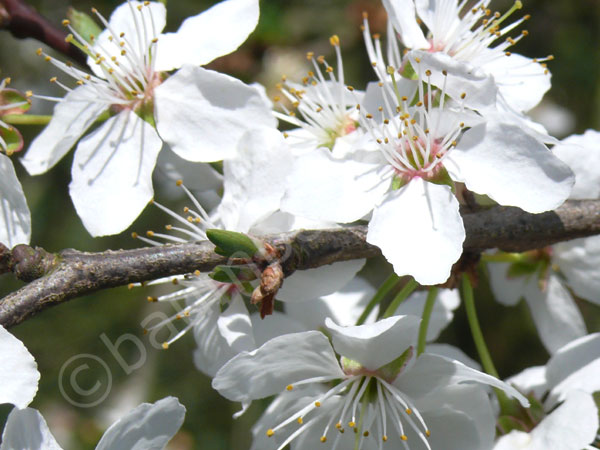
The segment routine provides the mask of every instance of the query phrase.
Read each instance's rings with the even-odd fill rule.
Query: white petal
[[[569,394],[564,403],[543,419],[541,423],[530,433],[532,441],[529,449],[534,450],[560,449],[565,450],[578,450],[594,442],[599,425],[597,408],[592,395],[579,391],[574,391]]]
[[[195,322],[193,329],[195,339],[198,346],[194,351],[194,363],[199,370],[210,377],[214,377],[217,372],[223,365],[237,354],[228,344],[219,329],[218,320],[220,316],[220,305],[216,302],[209,307],[205,309],[194,318]]]
[[[379,201],[390,186],[390,179],[383,180],[381,172],[382,168],[381,164],[372,164],[355,161],[351,159],[341,160],[336,159],[327,149],[319,148],[298,158],[293,171],[288,180],[288,189],[282,201],[281,209],[288,212],[312,219],[346,223],[355,221],[368,214]]]
[[[439,388],[457,384],[476,382],[501,389],[510,396],[516,398],[525,407],[529,406],[528,400],[515,389],[507,384],[496,378],[468,367],[460,362],[436,355],[425,353],[418,357],[414,364],[405,371],[401,373],[394,383],[401,391],[415,398],[422,397],[433,392]]]
[[[559,383],[571,374],[587,365],[596,359],[600,358],[600,333],[594,333],[573,341],[566,345],[555,353],[547,364],[547,371],[546,376],[549,386],[552,387]]]
[[[554,353],[561,347],[573,340],[583,336],[587,333],[582,315],[571,296],[555,275],[549,275],[545,292],[540,291],[534,279],[530,281],[525,297],[541,339],[543,343],[550,353]]]
[[[423,419],[432,435],[426,439],[431,449],[458,450],[480,450],[484,448],[480,441],[481,437],[477,428],[477,424],[470,415],[441,404],[438,408],[422,413]],[[406,434],[408,438],[408,442],[419,443],[419,438],[410,427],[406,427]],[[393,448],[399,449],[404,448],[399,444]],[[426,448],[419,446],[415,448]],[[389,430],[390,424],[387,425]]]
[[[298,333],[288,334],[271,339],[258,349],[252,352],[242,352],[228,362],[221,368],[213,379],[212,386],[222,395],[231,400],[244,402],[265,397],[281,392],[290,384],[306,379],[316,377],[326,377],[332,379],[343,378],[344,374],[341,370],[328,340],[323,334],[317,331],[310,331]]]
[[[64,99],[55,106],[52,118],[47,127],[34,139],[25,155],[21,160],[30,175],[37,175],[45,172],[55,165],[73,146],[85,132],[108,107],[105,103],[95,101],[97,94],[89,87],[84,85],[67,94]]]
[[[573,135],[568,137],[552,148],[553,153],[570,167],[575,174],[576,180],[570,196],[571,199],[595,199],[600,198],[600,176],[598,171],[594,169],[600,165],[600,132],[593,130],[588,130],[582,135]]]
[[[445,282],[449,276],[452,265],[457,261],[462,253],[462,244],[465,238],[465,231],[459,211],[459,204],[448,186],[429,183],[421,179],[414,179],[402,188],[389,193],[382,204],[376,208],[371,219],[366,241],[379,247],[398,275],[412,275],[421,285],[431,285]]]
[[[430,45],[420,28],[416,20],[415,11],[415,6],[413,0],[383,0],[383,4],[388,14],[389,19],[392,23],[396,31],[398,32],[403,43],[408,48],[429,48]]]
[[[449,344],[437,343],[428,343],[426,348],[426,352],[432,354],[441,356],[458,361],[476,370],[481,371],[482,369],[481,365],[476,361],[470,357],[459,348]]]
[[[21,341],[16,338],[10,333],[0,326],[0,360],[2,363],[0,366],[0,404],[7,403],[13,404],[19,408],[24,408],[32,401],[38,389],[38,382],[40,377],[35,360]]]
[[[485,49],[480,56],[488,61],[481,65],[482,70],[493,75],[500,92],[509,105],[520,112],[527,112],[538,104],[544,95],[550,88],[551,84],[550,80],[551,76],[547,68],[529,58],[512,52],[509,56],[491,58],[486,54],[494,52],[493,50]]]
[[[75,155],[72,168],[72,181],[69,186],[71,197],[76,209],[86,228],[94,237],[118,233],[126,229],[141,212],[153,196],[152,174],[162,143],[155,130],[137,115],[128,111],[123,111],[109,120],[79,143]]]
[[[237,353],[241,351],[250,351],[256,348],[253,337],[253,328],[248,311],[240,295],[234,297],[228,307],[220,316],[217,321],[218,327],[221,334],[231,348]]]
[[[600,305],[600,236],[591,236],[593,237],[583,238],[556,244],[552,247],[553,251],[552,261],[558,265],[562,273],[566,276],[568,285],[574,292],[578,296]]]
[[[292,154],[280,132],[274,129],[264,129],[248,131],[242,138],[238,147],[238,154],[235,158],[224,162],[224,196],[217,213],[226,229],[247,233],[255,224],[271,215],[278,210],[285,190],[286,179],[291,171],[293,162]]]
[[[21,184],[17,177],[13,164],[9,157],[0,153],[0,242],[11,248],[18,244],[28,244],[31,237],[31,216]]]
[[[508,277],[507,272],[510,266],[508,263],[492,263],[487,264],[490,286],[496,300],[500,303],[507,306],[514,306],[524,297],[528,284],[532,281],[525,277]],[[533,279],[533,283],[537,282]]]
[[[345,327],[336,325],[330,318],[325,319],[325,324],[331,334],[333,346],[338,354],[358,362],[367,369],[376,370],[397,358],[415,343],[421,318],[414,316],[394,316],[389,318],[380,320],[372,324]]]
[[[600,378],[598,375],[600,372],[600,358],[594,360],[590,363],[577,370],[573,369],[573,371],[570,375],[555,386],[553,388],[545,401],[545,407],[548,409],[552,408],[556,403],[564,400],[570,396],[574,391],[580,391],[592,394],[600,390]]]
[[[362,269],[365,263],[366,259],[360,259],[356,260],[344,261],[314,269],[293,272],[291,276],[287,277],[277,295],[277,299],[286,302],[303,302],[315,299],[319,297],[331,294],[339,290],[354,278],[357,272]]]
[[[285,306],[286,314],[300,321],[309,329],[317,329],[324,327],[325,319],[328,317],[332,318],[334,322],[343,326],[350,326],[355,324],[376,291],[374,287],[362,277],[357,276],[347,284],[340,290],[332,294],[311,301],[309,305],[302,302],[288,302]],[[378,309],[376,306],[367,319],[365,323],[374,323]]]
[[[190,65],[186,65],[155,89],[155,112],[158,130],[161,136],[182,159],[198,162],[208,162],[222,160],[233,156],[241,138],[247,130],[264,126],[274,127],[276,122],[270,108],[264,101],[260,91],[230,76]]]
[[[217,190],[222,187],[223,177],[207,163],[193,163],[182,159],[166,146],[159,154],[154,174],[156,178],[154,183],[162,181],[171,185],[171,191],[178,192],[180,197],[182,193],[181,188],[176,186],[175,182],[178,180],[183,180],[185,186],[191,191],[202,192],[209,190]]]
[[[143,71],[145,67],[150,67],[150,62],[146,59],[152,44],[152,40],[158,36],[166,24],[166,10],[165,5],[159,2],[143,2],[134,0],[123,3],[112,12],[109,21],[110,30],[105,28],[95,40],[95,44],[92,48],[94,53],[100,53],[107,60],[117,56],[120,68],[126,72]],[[97,77],[106,78],[106,73],[95,62],[97,58],[87,58],[88,65]],[[121,55],[123,48],[127,52],[128,58]],[[123,35],[117,44],[117,37],[112,34]],[[124,47],[119,46],[120,42],[127,42]]]
[[[433,309],[427,331],[427,341],[435,341],[441,332],[453,319],[453,311],[458,307],[460,300],[458,290],[441,289],[438,293]],[[400,307],[396,310],[395,314],[402,315],[409,315],[422,316],[427,296],[429,291],[417,291],[410,296],[407,300],[401,303]]]
[[[157,52],[156,70],[166,71],[181,67],[183,64],[204,65],[216,58],[230,53],[237,49],[247,38],[257,25],[259,17],[259,0],[226,0],[195,16],[187,18],[176,33],[167,33],[159,37]]]
[[[511,430],[508,434],[501,436],[497,441],[492,450],[531,450],[531,442],[532,440],[530,434],[522,431],[516,430]]]
[[[282,313],[278,311],[274,311],[272,315],[268,316],[263,319],[260,318],[260,314],[254,313],[250,316],[252,323],[255,343],[257,347],[262,345],[268,341],[274,338],[285,334],[301,332],[311,329],[303,324],[295,318],[290,316],[286,313]]]
[[[153,404],[145,403],[140,405],[109,427],[98,444],[95,450],[162,450],[173,436],[177,433],[183,422],[185,414],[185,407],[174,397],[166,397]]]
[[[421,75],[422,79],[427,79],[425,72],[430,69],[431,73],[430,79],[432,84],[440,88],[444,88],[447,95],[464,105],[474,109],[479,109],[496,104],[497,89],[494,78],[467,62],[459,61],[444,53],[438,52],[433,53],[421,51],[412,51],[408,55],[414,69]],[[421,60],[418,64],[415,59]],[[444,70],[448,75],[443,75]]]
[[[486,194],[501,205],[516,206],[534,214],[554,209],[562,204],[568,197],[574,181],[573,175],[569,168],[551,153],[545,146],[516,126],[495,122],[489,122],[474,127],[467,131],[460,140],[457,147],[448,155],[445,165],[453,179],[465,182],[468,189],[481,194]]]
[[[21,409],[15,408],[10,413],[7,420],[2,437],[2,443],[0,446],[0,450],[62,450],[49,430],[46,422],[42,416],[37,410],[30,408]]]
[[[513,385],[526,395],[532,393],[537,398],[541,398],[548,389],[546,377],[546,366],[535,366],[527,368],[521,372],[505,380],[508,384]]]

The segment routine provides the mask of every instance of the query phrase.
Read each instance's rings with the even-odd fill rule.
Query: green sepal
[[[215,229],[210,229],[206,231],[207,238],[216,246],[215,253],[224,256],[229,257],[233,256],[241,258],[252,258],[259,250],[254,241],[246,235],[238,232]]]
[[[224,283],[233,283],[242,280],[246,281],[256,279],[256,275],[252,271],[245,267],[228,266],[222,265],[216,267],[209,275],[213,280]]]
[[[3,150],[9,156],[16,152],[22,150],[24,143],[23,139],[19,131],[15,127],[5,128],[0,126],[0,136],[4,141],[6,145],[6,149],[3,149],[0,145],[0,150]]]
[[[387,380],[392,381],[397,377],[404,368],[414,353],[414,348],[410,346],[397,358],[376,370],[381,377]]]
[[[523,261],[510,264],[507,273],[507,278],[515,278],[529,276],[534,274],[539,268],[539,264],[533,263],[532,262],[523,260]]]
[[[404,178],[398,176],[394,176],[392,180],[392,190],[397,190],[406,185],[408,181]]]
[[[0,117],[6,115],[18,115],[23,114],[30,109],[31,103],[29,99],[20,91],[7,88],[0,91],[0,105],[2,108],[0,111]],[[9,105],[16,105],[10,109]]]
[[[403,77],[412,80],[416,80],[418,79],[418,75],[415,71],[410,61],[406,61],[406,62],[402,71],[400,74]]]
[[[445,167],[441,167],[439,171],[437,172],[435,176],[427,180],[435,184],[442,185],[446,185],[451,187],[452,188],[454,187],[454,183],[447,171]]]
[[[99,36],[102,30],[91,16],[72,7],[69,7],[67,11],[67,17],[70,22],[71,27],[89,44],[93,44],[93,40]]]

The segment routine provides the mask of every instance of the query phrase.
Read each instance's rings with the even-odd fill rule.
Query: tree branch
[[[43,309],[97,290],[197,271],[210,272],[215,266],[228,263],[227,259],[214,253],[212,243],[202,242],[127,250],[87,253],[69,249],[55,255],[38,248],[20,245],[9,251],[6,247],[0,246],[0,273],[9,272],[30,283],[0,300],[0,324],[7,327],[17,324]],[[562,241],[600,234],[600,200],[569,201],[555,211],[532,215],[513,207],[498,207],[462,214],[467,235],[463,248],[470,253],[496,248],[506,251],[519,252],[543,247]],[[260,237],[282,255],[280,262],[286,276],[297,270],[315,268],[335,262],[372,257],[379,254],[379,249],[366,242],[367,225],[357,225],[339,229],[304,230]]]
[[[75,61],[83,66],[86,66],[86,56],[76,47],[65,41],[67,34],[63,29],[57,27],[42,16],[30,6],[21,0],[0,0],[0,28],[8,30],[15,38],[32,38],[44,43]]]

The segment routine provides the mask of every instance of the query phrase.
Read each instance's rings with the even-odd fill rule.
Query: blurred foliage
[[[130,408],[143,401],[153,401],[168,395],[178,396],[187,408],[185,425],[169,447],[175,449],[249,448],[251,424],[258,418],[264,405],[259,402],[237,421],[230,419],[239,406],[223,400],[210,386],[210,380],[195,369],[192,356],[194,343],[192,335],[185,336],[166,351],[155,349],[142,331],[141,322],[161,308],[145,301],[147,295],[157,295],[148,288],[119,288],[90,295],[45,311],[10,331],[22,340],[36,358],[42,375],[39,392],[32,406],[41,410],[59,441],[68,448],[93,448],[103,430],[110,422],[110,412]],[[364,50],[359,28],[363,11],[368,11],[373,32],[385,32],[385,13],[378,0],[261,0],[261,20],[256,31],[237,53],[215,60],[209,67],[238,77],[246,81],[260,81],[271,92],[282,73],[298,80],[308,68],[304,55],[308,50],[334,59],[327,37],[335,33],[341,37],[347,83],[360,87],[373,78]],[[587,127],[600,128],[600,53],[598,49],[600,26],[600,3],[596,0],[526,0],[523,12],[533,16],[525,25],[531,34],[513,50],[531,57],[553,54],[556,59],[548,65],[553,73],[553,88],[546,98],[569,110],[575,117],[575,132],[583,132]],[[162,226],[166,218],[155,209],[147,208],[131,229],[115,237],[92,239],[83,228],[73,209],[68,193],[72,155],[68,155],[50,173],[30,178],[14,158],[32,212],[33,222],[32,243],[53,251],[70,247],[90,251],[139,247],[139,243],[130,238],[130,231]],[[525,303],[507,309],[494,301],[482,275],[476,293],[482,326],[500,375],[507,376],[531,365],[545,363],[547,356],[538,339]],[[112,390],[107,400],[92,408],[78,408],[67,403],[61,394],[58,384],[61,367],[69,358],[82,353],[95,355],[105,362],[112,377]],[[3,32],[0,42],[0,76],[12,76],[14,87],[49,95],[63,95],[46,79],[59,74],[34,54],[37,42],[17,40]],[[167,29],[175,30],[184,18],[205,9],[215,2],[191,0],[169,0]],[[443,333],[442,340],[457,345],[476,358],[464,311],[458,309],[454,324]],[[145,360],[139,369],[128,375],[104,342],[115,342],[128,333],[143,343],[143,352],[130,339],[118,347],[119,355],[132,366],[144,355]],[[37,0],[29,2],[58,25],[65,16],[69,3],[56,0]],[[72,5],[83,12],[93,6],[107,16],[121,1],[79,0]],[[600,323],[598,308],[580,303],[590,330],[598,330]],[[0,278],[0,296],[21,285],[8,275]],[[88,371],[81,374],[81,384],[107,381],[106,376]],[[374,262],[366,269],[373,279],[382,279],[383,263]],[[34,103],[35,112],[50,112],[53,104],[40,101]],[[496,0],[492,5],[502,12],[513,2]],[[27,141],[41,129],[21,127]],[[157,185],[157,200],[166,193]],[[11,408],[1,407],[0,420]],[[161,310],[171,315],[168,304]]]

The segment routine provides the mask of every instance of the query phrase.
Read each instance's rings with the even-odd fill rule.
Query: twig
[[[15,38],[32,38],[44,43],[78,63],[84,66],[86,65],[86,56],[76,47],[65,41],[67,34],[63,29],[57,27],[42,16],[30,6],[21,0],[0,0],[0,29],[7,29]]]
[[[208,272],[218,265],[227,263],[226,258],[215,254],[211,242],[200,242],[130,250],[108,251],[97,253],[85,253],[70,249],[55,255],[27,246],[17,246],[11,251],[0,246],[0,273],[11,271],[19,278],[30,283],[0,300],[0,324],[7,327],[17,324],[44,308],[102,289],[197,271]],[[560,241],[600,234],[600,200],[569,201],[555,211],[534,215],[512,207],[497,207],[463,215],[467,236],[464,246],[465,251],[478,252],[493,248],[516,252],[544,247]],[[344,228],[319,230],[303,230],[276,235],[262,236],[263,240],[278,249],[283,256],[280,262],[285,276],[295,271],[318,267],[340,261],[372,257],[379,254],[378,248],[366,243],[367,225],[358,225]]]

